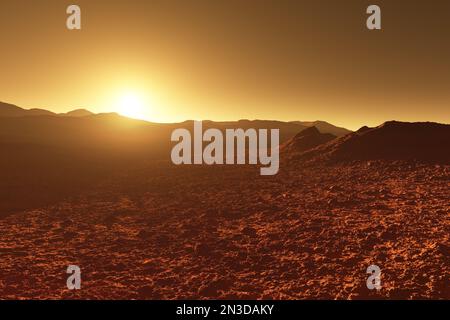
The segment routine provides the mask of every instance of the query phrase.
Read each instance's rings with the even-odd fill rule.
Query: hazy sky
[[[450,122],[450,1],[403,1],[239,0],[181,0],[177,1],[163,0],[0,0],[0,100],[28,108],[39,107],[61,112],[82,107],[98,112],[123,110],[123,100],[146,104],[142,113],[148,120],[168,122],[192,119],[235,120],[239,118],[293,120],[324,120],[353,129],[366,125],[377,125],[387,120],[427,121]],[[366,27],[366,7],[376,3],[382,8],[382,31],[369,31]],[[82,9],[82,31],[66,30],[66,7],[77,3]]]

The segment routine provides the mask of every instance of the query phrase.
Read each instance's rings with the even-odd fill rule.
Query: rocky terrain
[[[310,127],[300,132],[281,146],[280,148],[284,155],[288,155],[290,157],[298,156],[302,154],[306,151],[313,149],[318,146],[322,145],[337,138],[335,135],[328,133],[322,133],[315,127]]]
[[[56,299],[201,299],[205,298],[260,299],[346,299],[391,298],[399,299],[450,298],[449,283],[450,271],[448,261],[450,246],[448,189],[450,178],[450,166],[395,162],[362,162],[350,165],[299,168],[282,172],[275,178],[261,178],[253,168],[190,168],[156,167],[135,171],[95,188],[85,195],[50,206],[9,216],[0,221],[0,297],[7,299],[19,298]],[[79,292],[66,290],[66,269],[69,264],[79,265],[82,270],[82,288]],[[382,290],[369,291],[366,286],[366,267],[377,264],[382,270]]]
[[[47,203],[0,216],[0,299],[335,299],[449,299],[450,213],[449,199],[450,165],[432,146],[441,147],[438,143],[429,143],[428,154],[440,156],[436,159],[411,159],[411,147],[400,153],[392,153],[392,146],[405,140],[394,138],[385,140],[385,125],[316,144],[322,134],[312,129],[288,142],[290,149],[283,149],[280,173],[272,177],[260,176],[258,168],[249,166],[175,166],[165,161],[144,163],[103,176],[71,194],[52,199]],[[390,153],[378,150],[380,156],[395,155],[381,160],[372,152],[368,159],[361,159],[361,141],[379,135],[384,140]],[[79,265],[82,273],[82,290],[71,291],[66,288],[67,265]],[[373,264],[380,266],[382,287],[379,291],[366,288],[367,267]],[[350,160],[333,158],[335,154],[353,156]],[[439,125],[439,134],[445,133],[442,142],[449,138]],[[403,125],[388,130],[402,132]],[[421,131],[420,136],[425,140],[428,133]],[[306,145],[313,149],[295,150]],[[373,132],[367,137],[363,132]]]
[[[330,163],[346,161],[379,159],[384,160],[419,160],[431,163],[450,163],[450,150],[448,147],[450,144],[450,125],[427,122],[407,123],[409,122],[388,121],[377,127],[373,128],[363,127],[356,132],[349,134],[319,145],[315,148],[298,153],[292,152],[284,156],[289,159],[295,159],[310,160],[315,163],[323,161]]]

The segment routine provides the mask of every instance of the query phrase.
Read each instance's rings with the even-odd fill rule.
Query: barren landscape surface
[[[154,165],[115,176],[80,195],[51,205],[6,216],[0,220],[0,298],[91,299],[291,299],[444,298],[449,299],[450,214],[449,199],[450,166],[409,161],[361,161],[331,165],[287,165],[274,177],[260,177],[256,167],[177,167],[166,164]],[[66,269],[69,264],[80,265],[82,272],[82,290],[70,291],[66,289]],[[381,269],[382,290],[369,291],[366,286],[366,267],[376,263]]]

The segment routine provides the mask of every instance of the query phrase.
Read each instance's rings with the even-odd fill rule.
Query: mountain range
[[[379,126],[373,128],[363,127],[357,131],[335,139],[327,138],[322,134],[315,132],[315,139],[317,140],[319,136],[323,138],[323,143],[318,143],[312,148],[300,148],[298,147],[293,150],[291,145],[295,142],[295,136],[291,141],[287,143],[286,152],[286,156],[291,159],[301,159],[316,162],[329,161],[333,162],[375,160],[415,160],[439,163],[450,163],[450,125],[430,122],[419,122],[413,123],[394,121],[388,121]]]
[[[38,108],[26,109],[17,106],[9,103],[0,102],[0,117],[13,117],[36,116],[64,116],[79,117],[93,115],[93,113],[85,109],[78,109],[71,111],[67,113],[59,113],[59,114],[43,109]]]
[[[26,207],[48,203],[67,195],[76,193],[88,186],[128,168],[143,166],[150,162],[159,161],[170,161],[170,151],[172,144],[169,136],[175,128],[193,129],[193,120],[177,123],[155,123],[127,118],[114,113],[95,114],[85,109],[79,109],[66,113],[58,114],[42,109],[24,109],[12,104],[0,103],[0,190],[0,210],[14,211]],[[290,122],[259,120],[240,120],[225,122],[203,121],[204,130],[213,127],[222,130],[229,128],[280,129],[280,142],[284,143],[309,126],[298,122]],[[329,124],[321,129],[340,130]],[[28,200],[23,202],[24,197]]]
[[[203,122],[205,127],[226,128],[241,128],[245,129],[252,128],[258,129],[265,128],[279,128],[281,131],[281,141],[285,141],[289,137],[294,135],[305,128],[315,126],[321,133],[330,133],[336,136],[343,136],[353,131],[344,128],[338,127],[324,121],[316,121],[312,122],[304,121],[293,121],[289,122],[266,120],[249,120],[227,121],[210,121],[207,120]],[[5,117],[11,118],[12,117],[48,116],[71,117],[86,117],[99,115],[101,116],[106,114],[97,114],[85,109],[78,109],[65,113],[56,113],[40,108],[25,109],[9,103],[0,102],[0,118]],[[120,117],[124,120],[130,121],[132,120],[113,113],[107,114],[107,115],[118,118]],[[191,125],[192,121],[186,121],[181,124],[184,125]]]
[[[156,123],[126,118],[115,113],[95,114],[84,109],[79,109],[59,115],[43,109],[24,109],[10,104],[0,103],[0,217],[2,212],[8,212],[52,202],[67,195],[75,194],[86,187],[131,168],[143,167],[156,162],[170,163],[171,133],[174,129],[180,128],[193,129],[193,120],[180,123]],[[281,158],[281,171],[285,164],[310,162],[315,163],[330,163],[377,159],[392,160],[423,160],[436,163],[450,163],[450,125],[433,123],[410,123],[391,121],[374,128],[364,127],[354,133],[322,121],[312,122],[289,122],[262,120],[240,120],[226,122],[204,121],[203,128],[233,129],[240,128],[271,129],[280,128]]]

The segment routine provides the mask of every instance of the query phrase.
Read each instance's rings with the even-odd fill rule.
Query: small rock
[[[215,279],[209,283],[201,286],[198,291],[198,294],[204,297],[213,297],[218,295],[218,291],[223,291],[227,290],[231,287],[233,283],[231,280],[223,278],[217,278]]]
[[[145,240],[149,238],[150,238],[151,234],[151,233],[145,230],[141,230],[137,235],[137,237],[143,240]]]
[[[153,287],[149,285],[146,285],[138,289],[138,293],[140,297],[147,298],[152,298],[154,294],[154,289]]]
[[[213,253],[213,249],[208,245],[204,243],[199,243],[195,245],[194,250],[195,253],[200,256],[211,256]]]
[[[448,246],[444,244],[438,244],[437,248],[440,253],[445,256],[448,257],[450,256],[450,246]]]
[[[257,231],[254,228],[250,227],[244,227],[241,231],[241,233],[247,236],[251,237],[255,237],[257,235]]]

